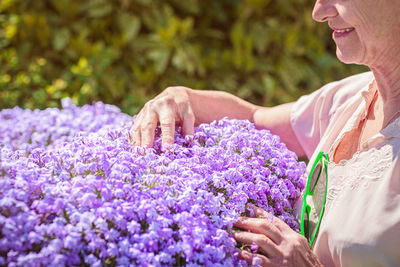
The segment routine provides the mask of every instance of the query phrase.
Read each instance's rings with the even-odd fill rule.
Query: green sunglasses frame
[[[303,205],[301,215],[300,227],[301,229],[301,234],[307,238],[309,246],[312,247],[319,228],[322,217],[324,212],[327,194],[328,182],[328,166],[329,159],[328,155],[321,151],[318,154],[313,164],[310,174],[309,174],[305,191],[303,198]],[[315,187],[319,180],[321,176],[322,170],[324,170],[326,175],[325,176],[326,178],[325,191],[323,203],[316,227],[315,228],[313,233],[310,233],[309,225],[309,214],[311,210],[311,206],[307,204],[307,196],[313,196]],[[311,181],[314,174],[315,169],[319,162],[321,162],[321,173],[319,173],[316,181],[314,186],[310,192]],[[304,219],[307,214],[307,225],[308,229],[307,230],[308,236],[306,236],[305,226]]]

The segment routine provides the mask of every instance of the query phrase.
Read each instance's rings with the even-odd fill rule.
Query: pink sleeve
[[[320,141],[328,125],[330,116],[331,118],[333,99],[336,92],[340,86],[336,86],[338,83],[330,83],[309,95],[302,96],[293,106],[291,112],[291,125],[296,136],[305,153],[308,158],[312,155]]]
[[[361,93],[362,90],[368,90],[368,86],[374,78],[372,72],[367,72],[348,77],[342,80],[330,83],[309,95],[303,96],[293,105],[291,112],[291,125],[298,140],[308,158],[313,154],[321,139],[327,131],[328,126],[339,121],[347,120],[346,118],[356,105],[353,104],[362,100]]]

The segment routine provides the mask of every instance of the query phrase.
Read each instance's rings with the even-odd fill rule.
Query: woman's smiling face
[[[333,38],[337,46],[337,56],[343,62],[361,64],[371,66],[378,66],[393,58],[397,58],[400,52],[400,0],[317,0],[313,12],[313,18],[317,21],[322,22],[327,21],[330,27],[333,31]]]

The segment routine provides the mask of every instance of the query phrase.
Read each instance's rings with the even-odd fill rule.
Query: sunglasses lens
[[[322,211],[322,206],[316,203],[324,203],[324,199],[320,201],[315,198],[321,197],[321,192],[323,198],[323,193],[326,189],[326,173],[324,159],[320,159],[315,165],[313,172],[310,178],[310,182],[308,192],[310,193],[306,197],[307,203],[304,220],[304,233],[311,245],[314,241],[315,236],[316,236],[318,222]]]
[[[306,210],[306,212],[304,220],[304,230],[305,238],[306,236],[308,240],[310,239],[309,230],[309,216],[310,206],[307,205]]]
[[[311,178],[310,185],[310,191],[313,191],[319,180],[321,175],[322,169],[322,164],[320,160],[315,167]]]
[[[312,240],[312,239],[314,235],[314,230],[315,232],[316,226],[317,224],[310,220],[309,220],[307,224],[308,231],[307,236],[309,238],[307,238],[309,242],[314,240]]]
[[[310,237],[308,229],[309,227],[308,223],[308,219],[304,219],[304,234],[307,239],[310,240]]]

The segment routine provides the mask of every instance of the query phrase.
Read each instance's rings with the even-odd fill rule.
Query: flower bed
[[[74,106],[68,100],[64,100],[62,109],[49,109],[41,111],[22,110],[18,108],[0,111],[0,265],[16,266],[65,265],[83,265],[98,266],[107,265],[170,266],[174,265],[201,266],[234,266],[246,264],[237,258],[236,243],[229,233],[235,220],[242,214],[246,213],[246,203],[253,203],[276,215],[296,230],[299,226],[293,215],[293,205],[304,186],[303,175],[305,166],[278,138],[266,130],[256,130],[251,122],[226,119],[197,127],[194,136],[182,137],[177,128],[176,143],[166,150],[161,149],[160,133],[158,131],[154,148],[148,149],[133,147],[126,141],[131,119],[115,107],[98,103],[81,107]]]

